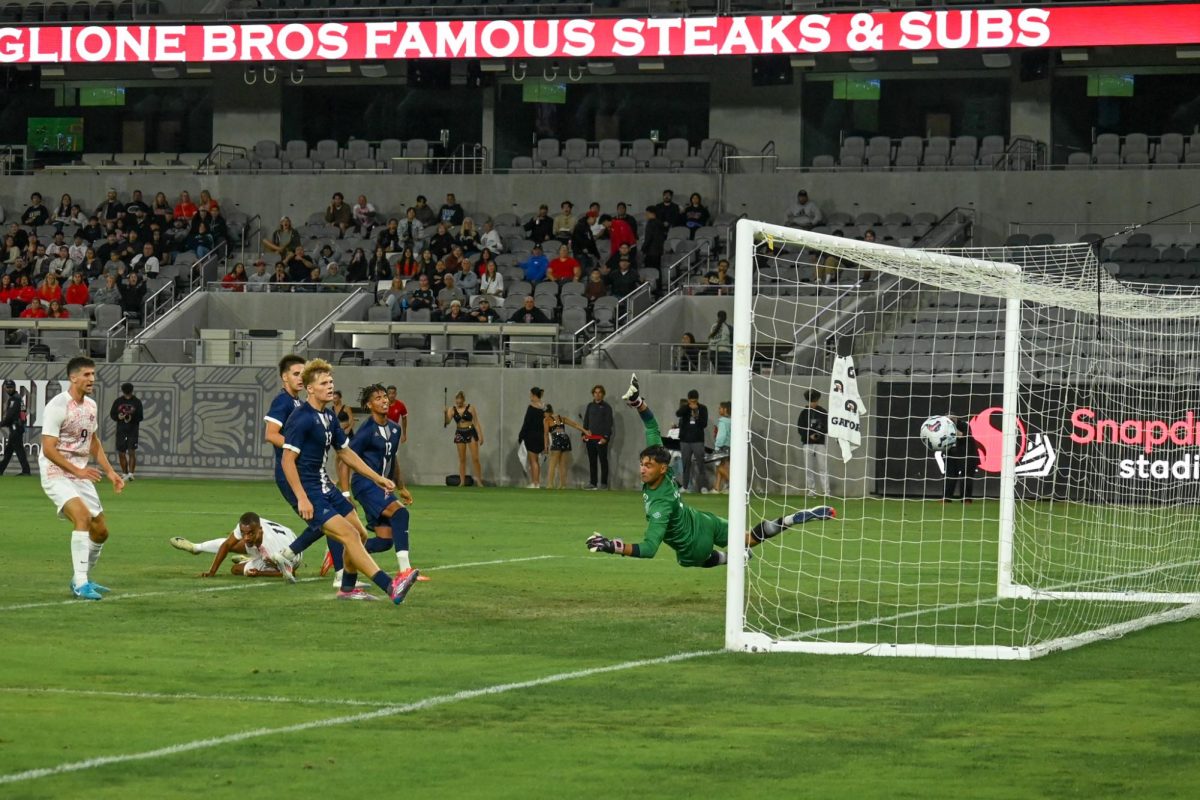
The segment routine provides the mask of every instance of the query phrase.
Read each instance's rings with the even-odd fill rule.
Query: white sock
[[[411,568],[411,565],[409,557],[409,551],[405,550],[396,551],[399,570],[403,571]]]
[[[89,556],[89,580],[90,578],[90,570],[95,567],[104,546],[103,543],[98,543],[88,538]]]
[[[219,551],[221,544],[226,540],[223,538],[218,538],[196,543],[194,545],[192,553],[208,553],[215,554]]]
[[[73,569],[72,585],[78,587],[88,582],[88,572],[90,565],[90,539],[88,531],[73,531],[70,544]]]
[[[290,561],[294,561],[296,557],[296,553],[289,547],[285,547],[280,551],[280,555],[286,560]]]

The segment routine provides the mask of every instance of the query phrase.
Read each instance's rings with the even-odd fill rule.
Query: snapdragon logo
[[[1177,458],[1152,458],[1156,449],[1164,446],[1181,447],[1200,447],[1200,421],[1190,409],[1181,418],[1170,421],[1159,419],[1123,419],[1099,418],[1095,410],[1086,407],[1076,409],[1071,416],[1072,431],[1070,439],[1078,445],[1087,446],[1103,444],[1139,447],[1142,452],[1135,458],[1122,459],[1118,463],[1119,476],[1124,479],[1145,478],[1160,480],[1200,480],[1200,454],[1186,453]]]
[[[991,407],[970,418],[968,425],[971,439],[975,445],[978,468],[981,472],[998,475],[1001,471],[1003,447],[1002,418],[1003,408]],[[1052,472],[1057,460],[1057,454],[1050,436],[1040,432],[1029,432],[1023,420],[1017,417],[1017,448],[1015,474],[1019,476],[1044,477]],[[943,453],[937,452],[934,457],[941,471],[946,473],[946,459]]]

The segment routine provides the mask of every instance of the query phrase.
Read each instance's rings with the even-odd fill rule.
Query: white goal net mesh
[[[755,548],[744,570],[740,647],[853,653],[1025,658],[1200,612],[1200,299],[1192,286],[1130,285],[1112,279],[1087,245],[930,251],[891,247],[749,223],[756,228],[753,263],[738,258],[736,280],[752,292],[752,323],[735,379],[749,382],[748,427],[744,450],[748,523],[826,502],[839,510],[837,522],[801,525]],[[945,452],[931,451],[918,433],[924,419],[952,416],[958,441]],[[856,425],[862,438],[846,461],[836,432]],[[1004,410],[1010,409],[1010,476],[1005,479]]]

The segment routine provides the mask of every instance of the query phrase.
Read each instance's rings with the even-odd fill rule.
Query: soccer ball
[[[920,425],[920,437],[930,451],[944,452],[953,447],[957,441],[958,435],[957,428],[954,422],[948,416],[931,416]]]

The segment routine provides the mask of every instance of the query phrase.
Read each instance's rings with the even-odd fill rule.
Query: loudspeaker
[[[451,81],[451,62],[447,59],[441,60],[412,60],[407,63],[407,82],[410,87],[429,88],[449,88]]]
[[[1034,50],[1021,53],[1020,70],[1020,80],[1026,82],[1045,79],[1049,75],[1050,53],[1046,50]]]
[[[788,85],[793,84],[793,72],[790,62],[790,57],[786,55],[766,55],[751,57],[752,73],[751,77],[753,86],[765,86]]]

